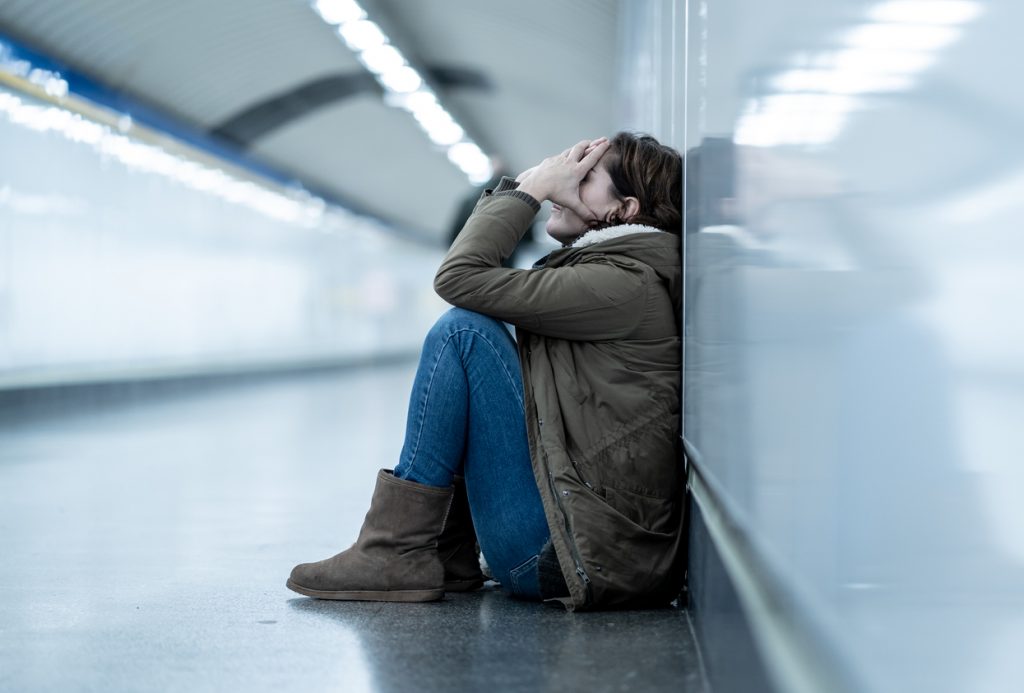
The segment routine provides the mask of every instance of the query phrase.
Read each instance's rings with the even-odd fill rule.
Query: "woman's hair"
[[[682,217],[682,157],[675,149],[659,143],[654,137],[626,132],[619,132],[612,138],[610,148],[605,156],[607,169],[613,184],[615,194],[622,198],[635,196],[639,202],[639,212],[628,222],[648,225],[676,234],[681,233]]]

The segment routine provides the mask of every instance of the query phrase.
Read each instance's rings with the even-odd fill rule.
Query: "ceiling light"
[[[955,27],[930,25],[870,23],[858,26],[848,32],[843,38],[843,43],[852,47],[888,51],[932,51],[937,50],[955,41],[961,33]]]
[[[783,94],[769,96],[761,99],[761,112],[782,113],[811,113],[846,112],[852,109],[859,101],[848,96],[835,94]]]
[[[927,52],[862,50],[855,49],[842,51],[831,54],[821,62],[835,69],[856,72],[862,72],[880,74],[910,74],[924,70],[934,62],[936,58],[934,53]]]
[[[389,105],[395,106],[403,109],[415,114],[432,106],[440,107],[436,96],[430,91],[421,87],[420,89],[410,93],[401,94],[395,93],[386,95]]]
[[[791,70],[778,75],[772,82],[775,89],[788,92],[817,92],[841,94],[875,93],[904,90],[910,87],[911,81],[906,75],[890,74],[880,74],[856,70]]]
[[[376,23],[368,20],[358,20],[342,24],[338,30],[339,34],[351,50],[357,53],[387,42],[386,38]]]
[[[411,111],[414,118],[422,124],[424,124],[435,121],[453,120],[448,113],[437,101],[425,102],[421,104],[417,104]]]
[[[746,110],[737,124],[734,140],[739,144],[755,146],[800,145],[823,145],[831,141],[838,135],[847,116],[858,104],[857,100],[845,95],[829,94],[781,94],[756,100]]]
[[[390,42],[378,25],[366,18],[366,14],[355,0],[314,0],[313,7],[323,20],[338,27],[337,33],[364,66],[384,89],[383,99],[387,105],[404,109],[413,116],[435,145],[447,148],[448,159],[460,168],[474,184],[488,180],[493,172],[489,159],[475,143],[465,138],[465,131],[442,106],[421,75]]]
[[[443,146],[453,145],[461,140],[464,135],[464,131],[458,124],[452,121],[435,124],[429,127],[425,127],[427,134],[434,143]]]
[[[53,132],[69,140],[91,148],[105,159],[115,160],[132,169],[169,178],[187,187],[233,202],[245,205],[261,213],[290,222],[317,225],[319,216],[310,213],[310,205],[322,204],[322,200],[312,203],[308,199],[296,200],[292,194],[285,194],[247,180],[236,178],[222,170],[199,162],[194,159],[118,133],[107,126],[85,118],[62,107],[30,104],[11,94],[0,91],[0,116],[12,123],[39,132]]]
[[[901,22],[923,24],[935,24],[952,25],[965,23],[974,19],[984,11],[980,4],[966,0],[895,0],[878,5],[871,9],[868,16],[873,20],[883,22]]]
[[[468,174],[474,173],[479,175],[490,170],[490,162],[488,158],[477,145],[471,142],[464,141],[453,145],[449,148],[447,153],[449,160],[461,169]]]
[[[380,81],[386,88],[399,93],[412,92],[418,90],[423,83],[422,79],[418,73],[412,68],[408,66],[402,66],[396,69],[387,71],[379,75]]]
[[[758,146],[826,144],[838,136],[845,121],[862,104],[856,95],[910,89],[914,75],[929,67],[937,58],[937,51],[955,41],[962,33],[957,26],[977,16],[982,11],[978,3],[965,0],[890,0],[875,6],[867,15],[875,22],[855,26],[840,38],[845,47],[837,51],[797,53],[790,63],[794,67],[773,78],[772,87],[783,92],[751,100],[736,122],[734,139],[737,143]]]
[[[358,54],[358,58],[367,69],[376,74],[379,74],[397,69],[405,65],[405,60],[399,51],[391,45],[385,44],[372,47],[365,50]]]
[[[323,19],[327,23],[335,25],[361,19],[365,17],[365,13],[355,0],[317,0],[313,7]]]

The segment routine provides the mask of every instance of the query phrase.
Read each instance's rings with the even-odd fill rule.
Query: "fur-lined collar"
[[[665,233],[662,230],[651,226],[640,224],[623,224],[589,231],[575,240],[570,247],[577,248],[588,246],[632,234],[654,232]]]

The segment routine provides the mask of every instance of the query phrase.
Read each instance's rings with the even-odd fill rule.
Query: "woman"
[[[476,553],[477,540],[495,578],[512,595],[532,599],[557,599],[570,609],[671,600],[679,590],[682,525],[681,460],[679,451],[681,155],[650,137],[620,133],[611,140],[584,141],[485,193],[436,274],[435,290],[455,307],[439,320],[427,336],[413,388],[404,446],[395,471],[381,470],[370,508],[355,545],[330,559],[295,567],[287,584],[295,592],[317,598],[416,601],[439,599],[447,591],[473,590],[483,584]],[[543,200],[555,203],[546,231],[563,245],[527,271],[501,267],[526,232]],[[501,320],[517,327],[514,341]]]

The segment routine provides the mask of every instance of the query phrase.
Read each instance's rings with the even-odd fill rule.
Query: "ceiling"
[[[224,137],[283,172],[398,225],[442,241],[458,202],[473,187],[406,112],[385,105],[377,88],[343,42],[304,0],[75,0],[0,0],[0,31],[114,89],[155,106],[194,127]],[[441,101],[480,146],[517,172],[585,137],[614,131],[619,0],[520,0],[513,2],[470,0],[362,0],[364,8],[412,63],[428,74]]]

